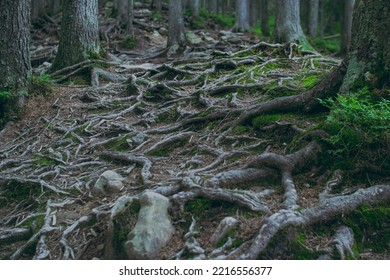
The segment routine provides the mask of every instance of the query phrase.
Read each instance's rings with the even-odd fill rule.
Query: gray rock
[[[214,246],[220,241],[236,226],[238,222],[235,218],[231,217],[225,217],[220,223],[212,236],[211,235],[210,241],[213,246]]]
[[[162,45],[166,44],[167,40],[165,37],[161,36],[161,35],[158,31],[154,30],[152,34],[147,35],[146,37],[152,45]]]
[[[97,195],[101,194],[103,195],[109,193],[115,193],[121,191],[124,185],[123,184],[124,178],[120,175],[114,171],[108,170],[101,174],[101,175],[96,182],[93,189],[92,188],[92,193]]]
[[[130,260],[131,259],[152,259],[157,256],[161,249],[168,243],[172,236],[175,228],[173,227],[168,214],[169,199],[159,194],[151,192],[145,192],[140,198],[140,204],[141,208],[139,213],[138,220],[133,230],[128,234],[128,240],[125,244],[125,250]]]
[[[166,28],[162,27],[157,31],[163,36],[168,36],[168,30]]]
[[[188,32],[186,32],[186,37],[188,42],[193,45],[197,45],[202,43],[203,42],[202,38],[195,34],[194,32],[190,31]]]

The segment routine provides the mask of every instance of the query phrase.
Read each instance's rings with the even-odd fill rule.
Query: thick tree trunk
[[[304,34],[300,24],[300,4],[299,0],[277,0],[276,5],[277,5],[276,16],[275,28],[273,36],[275,41],[283,43],[297,41],[301,44],[305,46],[310,47],[308,42]]]
[[[343,28],[341,36],[340,47],[340,52],[344,54],[348,52],[351,42],[352,23],[353,15],[353,10],[355,2],[355,0],[345,0],[344,13],[344,19]]]
[[[169,0],[169,11],[168,42],[167,46],[171,51],[172,54],[178,51],[178,50],[186,45],[186,40],[184,26],[184,20],[182,10],[182,5],[181,0]]]
[[[261,0],[261,27],[262,35],[266,37],[269,37],[270,35],[269,27],[268,20],[269,22],[268,7],[268,0]]]
[[[98,0],[68,0],[63,2],[63,12],[59,46],[57,54],[52,67],[52,70],[57,69],[76,64],[89,58],[97,56],[101,51],[99,40],[98,11]]]
[[[317,35],[318,22],[319,8],[319,0],[310,0],[310,4],[309,23],[309,36],[312,36],[310,37],[315,38]]]
[[[236,0],[236,19],[235,24],[233,28],[233,31],[243,32],[247,31],[250,31],[249,21],[249,17],[248,0]]]
[[[2,0],[0,3],[0,17],[1,21],[0,30],[0,91],[7,91],[15,94],[19,105],[22,105],[23,101],[23,97],[27,92],[28,78],[31,73],[31,68],[29,51],[30,33],[30,0]]]
[[[358,0],[356,4],[353,21],[351,47],[348,59],[349,61],[348,68],[341,91],[346,92],[365,85],[371,88],[381,89],[390,86],[390,38],[389,34],[390,26],[390,1],[386,0]]]

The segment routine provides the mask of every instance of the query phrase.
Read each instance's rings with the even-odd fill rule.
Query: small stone
[[[99,195],[99,194],[103,195],[109,193],[115,193],[120,192],[123,187],[124,187],[123,183],[124,179],[122,176],[115,172],[110,170],[103,172],[102,174],[98,179],[95,184],[93,190],[92,188],[92,193],[95,194]]]
[[[174,227],[173,227],[168,214],[169,199],[159,194],[152,192],[145,192],[140,198],[140,204],[141,208],[139,213],[138,220],[133,230],[128,234],[128,240],[125,244],[125,250],[130,260],[131,259],[151,259],[155,258],[163,247],[168,244],[174,232]]]

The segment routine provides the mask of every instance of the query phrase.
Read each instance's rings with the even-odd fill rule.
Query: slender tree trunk
[[[319,8],[319,0],[310,0],[310,4],[309,23],[309,36],[311,36],[313,38],[317,37],[318,22]]]
[[[342,31],[340,43],[340,52],[344,54],[348,52],[351,42],[352,23],[353,15],[353,10],[355,2],[355,0],[345,0],[344,13],[343,29]]]
[[[126,32],[129,36],[133,37],[134,35],[133,21],[134,19],[134,1],[132,0],[127,0],[128,4],[127,5],[127,10],[126,27]]]
[[[45,15],[46,11],[46,0],[32,0],[31,13],[31,21],[34,22],[36,21],[44,15]]]
[[[118,12],[117,15],[117,19],[120,25],[125,27],[126,32],[131,38],[134,34],[133,22],[134,18],[134,0],[116,0],[116,8]],[[161,10],[161,5],[160,7]],[[160,3],[161,4],[161,0]]]
[[[17,105],[20,106],[23,104],[23,96],[27,95],[28,78],[31,73],[31,69],[29,49],[30,37],[30,0],[0,0],[0,17],[1,21],[0,28],[0,91],[6,91],[14,93],[16,97]]]
[[[262,35],[265,37],[269,37],[270,35],[269,27],[268,20],[269,22],[268,7],[268,0],[261,0],[261,8],[260,6],[261,14],[261,27]]]
[[[162,11],[162,0],[156,0],[156,10],[157,10],[160,15]]]
[[[212,0],[212,12],[215,14],[219,13],[218,12],[218,0]]]
[[[261,6],[260,4],[261,0],[253,0],[249,2],[250,6],[250,25],[253,27],[257,27]]]
[[[57,69],[76,64],[94,56],[98,55],[101,51],[99,40],[98,11],[98,0],[67,0],[63,2],[63,12],[59,46],[57,54],[52,67],[52,70]]]
[[[233,31],[241,32],[250,31],[249,21],[249,17],[248,0],[236,0],[236,19],[235,24],[233,28]]]
[[[191,11],[193,19],[198,19],[199,17],[200,1],[201,0],[195,0],[191,1]]]
[[[390,1],[386,0],[357,0],[356,7],[353,16],[352,36],[350,52],[348,56],[348,66],[341,92],[347,92],[352,89],[356,90],[357,87],[367,86],[370,88],[381,89],[390,87],[390,38],[389,34],[390,28]]]
[[[275,42],[290,42],[297,41],[301,44],[307,47],[311,47],[310,46],[304,34],[300,24],[300,4],[299,0],[277,0],[276,5],[277,5],[275,27],[274,34],[273,34]]]
[[[167,46],[170,50],[171,53],[176,53],[178,50],[186,45],[186,40],[184,26],[184,21],[182,9],[182,5],[181,0],[169,0],[169,10],[168,33],[168,42]]]
[[[55,15],[61,11],[61,0],[50,0],[49,2],[48,11],[49,11],[51,15]]]

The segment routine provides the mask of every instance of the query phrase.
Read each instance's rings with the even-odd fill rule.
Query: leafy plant
[[[347,95],[338,95],[335,100],[330,99],[320,102],[331,110],[324,124],[324,128],[331,136],[326,141],[334,146],[338,155],[356,156],[357,154],[367,152],[369,148],[375,147],[376,148],[380,147],[388,149],[390,145],[390,101],[385,99],[379,100],[372,95],[368,88],[364,88],[357,92]]]
[[[136,47],[137,43],[137,41],[133,36],[127,35],[120,44],[122,48],[123,47],[128,49],[132,49]]]
[[[37,76],[32,75],[30,78],[30,90],[32,93],[36,93],[41,95],[45,95],[51,93],[52,91],[52,79],[49,75],[42,72]]]

